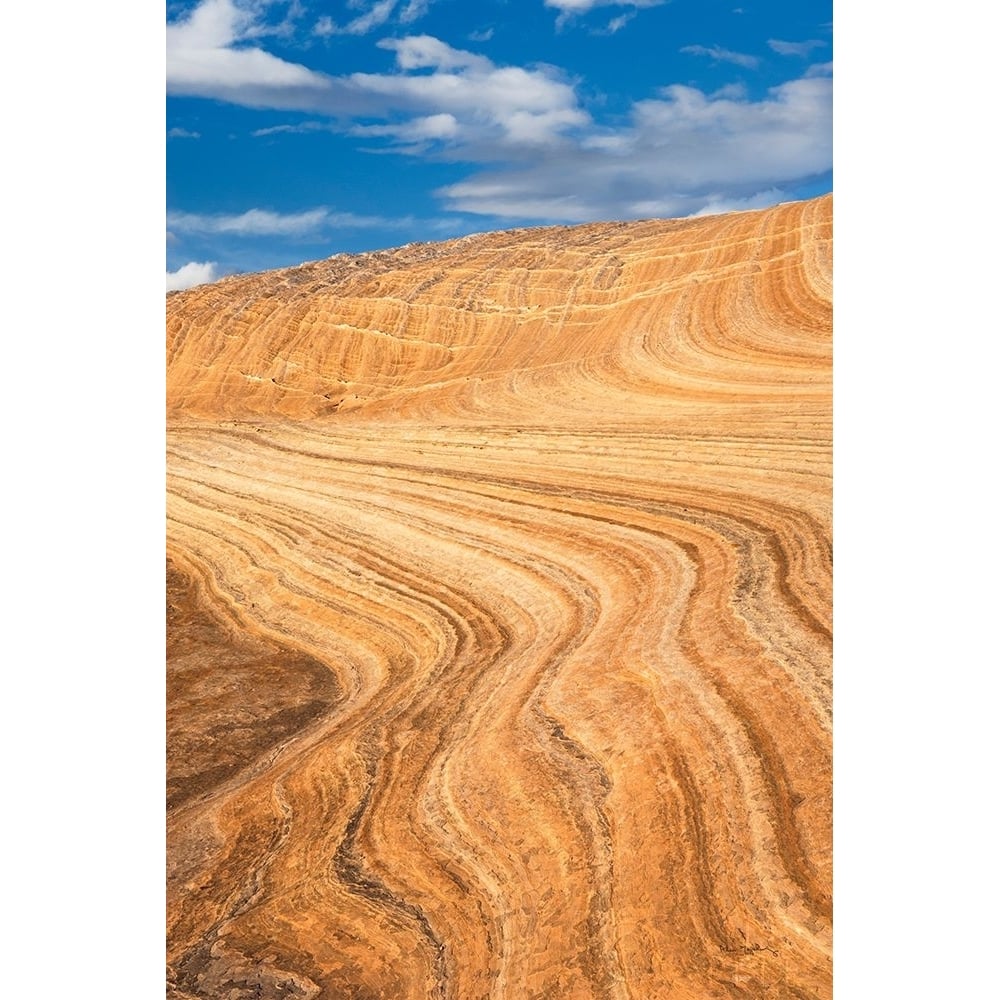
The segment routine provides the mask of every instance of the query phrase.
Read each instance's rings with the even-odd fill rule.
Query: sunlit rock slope
[[[686,1000],[831,997],[831,210],[829,198],[710,218],[517,230],[331,260],[223,281],[168,296],[168,996],[201,998]]]

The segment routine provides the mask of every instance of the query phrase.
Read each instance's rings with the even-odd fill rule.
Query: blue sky
[[[331,256],[526,225],[693,215],[764,206],[832,191],[832,0],[669,0],[338,0],[200,0],[167,4],[167,288]]]

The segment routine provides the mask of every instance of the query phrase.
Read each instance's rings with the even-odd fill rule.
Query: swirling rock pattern
[[[831,197],[759,211],[698,219],[519,230],[318,262],[282,271],[238,277],[168,296],[168,995],[177,998],[584,998],[588,1000],[831,997]]]

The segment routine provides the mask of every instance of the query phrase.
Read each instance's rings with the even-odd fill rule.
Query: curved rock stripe
[[[326,260],[168,295],[168,997],[610,1000],[831,997],[831,338],[832,198],[758,211],[697,219],[518,230]]]

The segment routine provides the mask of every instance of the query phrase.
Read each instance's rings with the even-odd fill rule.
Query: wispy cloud
[[[188,130],[181,127],[173,127],[167,131],[167,138],[186,138],[197,139],[201,137],[200,133]]]
[[[236,0],[240,5],[247,8],[254,16],[253,24],[247,29],[245,37],[250,38],[277,37],[288,38],[295,34],[297,29],[296,22],[303,19],[307,12],[302,0],[280,0],[280,6],[287,2],[287,9],[283,18],[278,24],[266,23],[256,16],[271,6],[275,6],[275,0]]]
[[[233,235],[242,237],[275,236],[309,237],[334,229],[405,228],[413,223],[412,218],[393,219],[377,216],[368,216],[347,212],[334,212],[324,206],[296,213],[281,213],[255,208],[240,214],[204,214],[175,211],[168,212],[167,224],[172,232],[202,235]]]
[[[327,122],[305,121],[294,124],[284,124],[258,129],[251,132],[251,137],[265,137],[282,134],[289,134],[306,133],[323,131],[327,132],[338,131],[334,126]]]
[[[593,30],[591,34],[608,35],[616,33],[633,17],[638,9],[656,7],[669,2],[669,0],[544,0],[545,6],[559,11],[555,22],[557,30],[561,30],[576,17],[582,17],[597,7],[627,7],[632,8],[629,13],[612,19],[604,29]]]
[[[495,29],[493,27],[489,27],[483,30],[470,32],[468,36],[468,39],[473,42],[482,42],[489,41],[493,37]]]
[[[819,64],[815,64],[806,69],[805,77],[831,76],[833,72],[833,62]]]
[[[757,198],[761,204],[800,180],[827,172],[832,166],[832,82],[829,78],[804,77],[774,88],[760,101],[709,96],[693,88],[677,85],[665,88],[660,97],[635,103],[629,128],[612,132],[595,130],[570,151],[561,150],[526,167],[487,171],[438,190],[448,209],[504,217],[576,222],[600,219],[691,215],[723,203]],[[572,190],[567,190],[566,177],[573,176]]]
[[[254,235],[301,235],[317,231],[323,227],[328,215],[327,208],[318,208],[294,214],[283,214],[254,208],[238,215],[210,215],[172,211],[168,212],[167,223],[171,230],[178,233]]]
[[[612,18],[608,23],[605,30],[607,34],[615,34],[630,22],[636,15],[635,10]]]
[[[582,15],[597,7],[622,6],[637,8],[648,8],[662,5],[669,0],[544,0],[544,6],[559,10],[562,14],[571,15]]]
[[[404,70],[431,68],[438,70],[447,70],[472,68],[487,70],[493,66],[488,58],[463,50],[456,49],[433,36],[421,35],[395,39],[384,39],[376,44],[380,48],[395,51],[398,66]]]
[[[186,289],[198,285],[212,282],[216,280],[218,276],[216,262],[191,262],[184,265],[174,272],[166,271],[166,292]]]
[[[409,24],[414,22],[424,16],[427,12],[433,0],[410,0],[400,12],[399,17],[400,24]]]
[[[460,126],[455,116],[447,113],[442,113],[409,120],[398,125],[372,126],[357,126],[352,130],[352,134],[364,136],[389,136],[404,142],[422,142],[438,139],[450,139],[458,133]]]
[[[779,54],[789,56],[796,56],[807,58],[814,48],[822,47],[826,45],[824,41],[812,39],[800,42],[791,42],[774,39],[769,39],[768,44],[771,49]]]
[[[716,46],[689,45],[681,48],[679,51],[686,54],[709,57],[716,61],[729,62],[750,69],[756,69],[760,61],[757,57],[732,51]]]
[[[787,193],[774,187],[745,198],[733,198],[722,195],[711,195],[706,205],[693,215],[700,216],[721,214],[737,211],[746,211],[768,207],[787,199]]]
[[[381,26],[387,22],[397,4],[397,0],[378,0],[360,15],[342,26],[338,25],[328,16],[321,17],[314,28],[314,33],[320,36],[328,36],[337,34],[352,35],[364,35]],[[414,8],[415,4],[411,1],[404,10],[404,15]],[[363,6],[357,3],[353,6]]]

